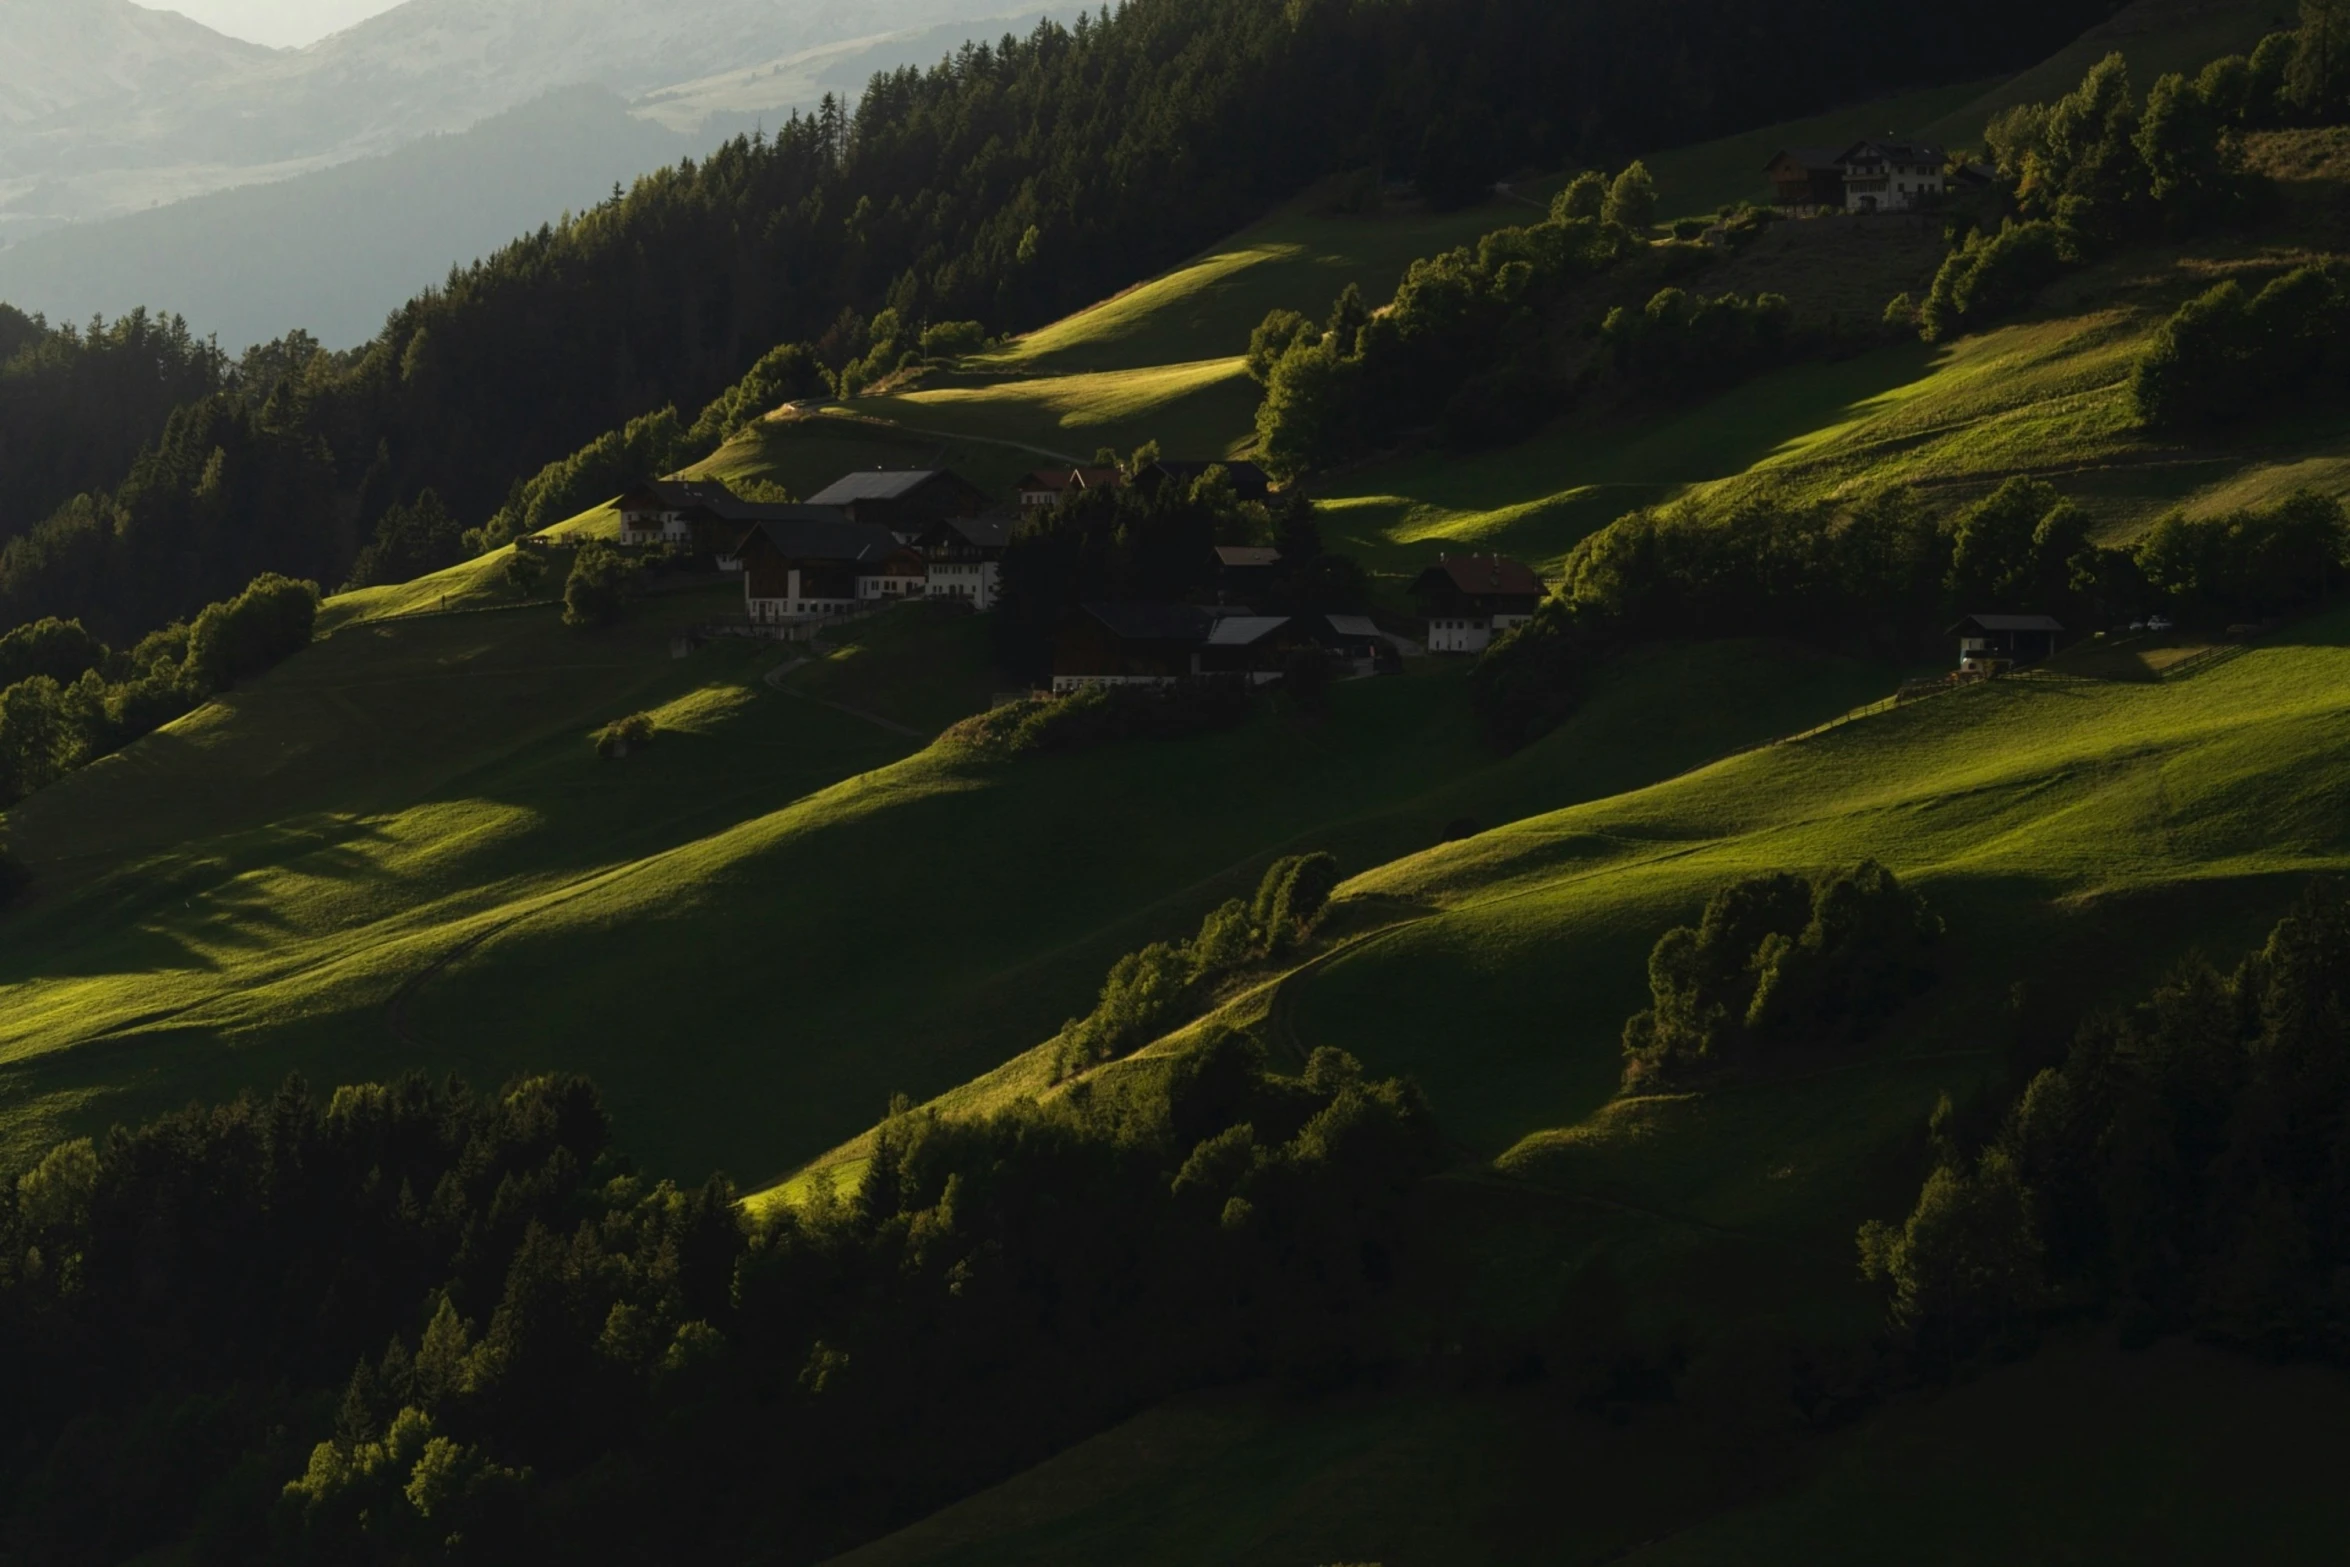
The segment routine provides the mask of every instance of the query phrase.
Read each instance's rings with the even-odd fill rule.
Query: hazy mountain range
[[[301,50],[274,50],[229,38],[182,17],[116,0],[0,0],[0,244],[0,299],[62,319],[141,305],[178,310],[232,348],[301,325],[333,344],[364,338],[402,296],[517,233],[609,193],[612,184],[814,101],[827,89],[854,95],[873,70],[934,60],[967,36],[1025,27],[996,0],[412,0]]]

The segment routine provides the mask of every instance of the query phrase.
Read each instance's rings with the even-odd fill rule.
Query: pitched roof
[[[1775,153],[1765,167],[1765,173],[1776,167],[1782,160],[1793,161],[1807,170],[1827,170],[1841,167],[1843,159],[1843,148],[1813,145],[1787,148]]]
[[[1008,543],[1017,523],[1015,518],[997,512],[968,517],[950,517],[939,519],[932,527],[952,529],[971,545],[984,548],[1000,548]]]
[[[1385,635],[1370,618],[1364,616],[1329,615],[1324,617],[1331,630],[1340,637],[1381,639]]]
[[[1979,614],[1966,616],[1948,630],[1947,635],[1958,635],[1971,627],[1988,632],[2035,632],[2062,633],[2064,628],[2059,621],[2045,615]]]
[[[623,500],[640,495],[648,496],[665,509],[682,511],[705,505],[714,508],[734,500],[733,493],[717,483],[666,479],[641,481],[630,485],[615,499]]]
[[[1505,557],[1482,555],[1447,555],[1423,572],[1415,584],[1415,591],[1435,577],[1442,576],[1454,590],[1467,595],[1492,595],[1545,597],[1548,591],[1540,577],[1524,564]]]
[[[1846,165],[1867,162],[1927,163],[1939,167],[1945,160],[1944,150],[1929,144],[1886,138],[1863,140],[1846,149],[1836,161]]]
[[[788,514],[764,518],[755,523],[749,532],[784,557],[852,562],[860,565],[881,563],[901,548],[894,534],[881,525],[849,521],[833,511],[812,507],[776,507],[761,509]]]
[[[1208,610],[1186,605],[1118,601],[1083,603],[1082,610],[1123,640],[1201,642],[1216,620]]]
[[[1021,479],[1016,488],[1023,492],[1059,492],[1070,488],[1078,483],[1078,472],[1073,469],[1040,469],[1032,471]]]
[[[844,506],[861,501],[902,499],[935,480],[955,477],[943,468],[916,470],[869,470],[849,473],[809,499],[809,505]]]
[[[1228,568],[1263,568],[1278,564],[1282,558],[1279,550],[1267,547],[1237,546],[1217,546],[1215,552],[1221,565]]]
[[[1290,617],[1256,616],[1229,616],[1216,621],[1210,629],[1205,644],[1211,647],[1244,647],[1253,645],[1280,628],[1290,623]]]

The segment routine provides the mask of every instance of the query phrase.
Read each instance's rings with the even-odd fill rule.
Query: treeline
[[[2190,623],[2256,622],[2329,595],[2350,552],[2350,518],[2333,498],[2305,491],[2273,506],[2198,518],[2166,515],[2135,546],[2107,547],[2092,539],[2088,515],[2045,482],[2021,476],[1943,522],[1914,490],[1892,489],[1852,502],[1785,505],[1750,500],[1719,513],[1686,503],[1631,514],[1586,539],[1570,554],[1557,595],[1485,654],[1473,678],[1473,696],[1489,739],[1507,748],[1525,743],[1570,712],[1591,664],[1627,643],[1657,639],[1780,637],[1847,652],[1907,658],[1928,652],[1950,620],[1985,610],[2051,613],[2077,632],[2122,623],[2160,611]]]
[[[1921,307],[1898,299],[1888,314],[1914,317],[1929,341],[2011,314],[2055,278],[2135,239],[2196,234],[2257,219],[2271,193],[2245,166],[2242,137],[2248,131],[2295,125],[2334,124],[2350,116],[2350,69],[2343,64],[2350,25],[2329,2],[2305,7],[2300,28],[2269,35],[2251,55],[2216,59],[2193,77],[2173,72],[2158,79],[2141,104],[2118,53],[2095,65],[2076,89],[2055,104],[2021,104],[1993,119],[1986,136],[1998,177],[1996,214],[1961,213],[1957,242]]]
[[[263,568],[335,582],[394,505],[412,505],[428,487],[464,527],[478,527],[508,503],[514,482],[663,406],[703,408],[778,344],[804,344],[828,372],[877,370],[878,337],[919,352],[924,332],[977,320],[1010,331],[1052,318],[1194,252],[1334,170],[1369,168],[1414,172],[1465,199],[1523,165],[1594,161],[1610,152],[1770,123],[1868,90],[1908,84],[1924,60],[1943,76],[1979,75],[2036,55],[2104,11],[2102,0],[2002,1],[1960,18],[1931,8],[1892,17],[1822,0],[1802,24],[1754,31],[1733,0],[1155,0],[971,48],[929,70],[877,76],[853,112],[838,104],[637,183],[632,191],[560,226],[543,228],[396,310],[383,333],[350,355],[325,356],[297,335],[257,352],[257,370],[182,415],[199,424],[255,426],[249,446],[266,470],[239,481],[238,444],[185,431],[148,470],[138,528],[111,524],[129,486],[127,474],[74,481],[92,497],[0,556],[0,617],[77,616],[106,635],[128,638],[225,593]],[[251,487],[220,549],[198,549],[199,495],[214,444],[226,452],[227,478]]]
[[[1434,426],[1447,443],[1464,446],[1499,443],[1528,434],[1555,410],[1567,392],[1551,346],[1548,317],[1561,295],[1648,248],[1615,202],[1616,220],[1578,210],[1591,187],[1580,185],[1560,197],[1548,222],[1489,233],[1474,250],[1465,248],[1412,264],[1392,303],[1374,315],[1351,285],[1319,328],[1292,311],[1275,311],[1256,331],[1248,358],[1266,392],[1257,416],[1261,461],[1278,478],[1287,479],[1379,449],[1407,430]]]
[[[19,627],[0,638],[0,808],[13,803],[74,769],[113,752],[311,643],[319,595],[314,584],[265,574],[232,599],[208,606],[190,623],[175,622],[123,650],[109,648],[74,621],[43,620]]]
[[[1251,607],[1272,615],[1362,610],[1369,592],[1358,563],[1324,548],[1314,506],[1294,489],[1270,503],[1239,500],[1226,470],[1214,467],[1189,484],[1142,479],[1157,453],[1146,447],[1125,465],[1142,482],[1071,492],[1047,514],[1014,533],[1001,563],[999,599],[990,620],[999,667],[1029,678],[1049,678],[1055,636],[1084,601],[1195,602],[1216,587],[1218,545],[1273,547],[1282,559],[1251,592]]]
[[[0,545],[25,531],[78,493],[117,485],[142,449],[157,439],[173,409],[219,392],[232,379],[232,368],[214,343],[195,338],[179,317],[153,317],[140,308],[111,323],[95,319],[85,330],[69,324],[58,328],[0,303]]]
[[[1230,899],[1204,918],[1196,937],[1173,942],[1155,942],[1116,961],[1093,1009],[1083,1017],[1069,1020],[1051,1043],[1053,1075],[1056,1082],[1141,1048],[1189,1020],[1218,987],[1249,966],[1286,954],[1311,937],[1341,879],[1336,860],[1325,852],[1280,858],[1264,874],[1252,900]]]
[[[2060,1065],[2038,1073],[1980,1149],[1964,1150],[1940,1128],[1937,1164],[1905,1222],[1868,1224],[1859,1237],[1866,1268],[1887,1285],[1892,1314],[1927,1358],[1945,1363],[1988,1344],[2018,1347],[2051,1315],[2116,1317],[2132,1343],[2179,1331],[2270,1355],[2343,1358],[2343,1270],[2350,1265],[2350,1207],[2343,1184],[2350,1129],[2350,908],[2339,888],[2320,886],[2230,973],[2193,959],[2143,1003],[2085,1022]]]
[[[1486,234],[1476,245],[1413,263],[1392,302],[1373,313],[1351,285],[1320,326],[1291,309],[1272,310],[1253,335],[1247,367],[1266,392],[1257,416],[1261,457],[1276,476],[1290,478],[1355,459],[1417,435],[1459,450],[1507,444],[1577,405],[1615,406],[1643,396],[1685,396],[1740,380],[1799,355],[1868,346],[1874,335],[1802,327],[1781,295],[1709,295],[1668,279],[1692,279],[1721,255],[1714,245],[1651,239],[1658,198],[1650,172],[1637,161],[1612,179],[1586,171],[1555,198],[1547,221]],[[1739,203],[1712,227],[1723,248],[1737,249],[1760,235],[1776,215]],[[1603,280],[1636,302],[1605,308]]]
[[[1128,1069],[1084,1089],[968,1121],[899,1111],[878,1131],[865,1173],[844,1192],[817,1176],[804,1203],[748,1217],[723,1179],[686,1189],[632,1175],[593,1088],[575,1079],[525,1079],[489,1097],[415,1077],[313,1097],[297,1079],[266,1104],[241,1099],[60,1147],[0,1190],[0,1384],[9,1390],[5,1535],[12,1554],[52,1563],[115,1562],[160,1549],[189,1562],[816,1561],[985,1485],[1183,1386],[1273,1372],[1331,1384],[1397,1353],[1383,1313],[1415,1187],[1444,1157],[1419,1097],[1328,1049],[1288,1076],[1246,1037],[1223,1033],[1180,1058]]]
[[[2350,277],[2337,263],[2297,268],[2251,294],[2231,279],[2187,304],[2166,322],[2134,370],[2131,386],[2133,406],[2141,422],[2156,429],[2191,432],[2220,428],[2279,410],[2339,404],[2350,384]]]
[[[1626,1091],[1661,1091],[1731,1072],[1755,1070],[1850,1047],[1868,1039],[1891,1015],[1934,982],[1933,950],[1943,934],[1943,921],[1881,864],[1867,860],[1853,869],[1812,877],[1783,873],[1746,878],[1713,894],[1695,926],[1676,927],[1660,938],[1649,959],[1651,1005],[1628,1021],[1623,1036]]]

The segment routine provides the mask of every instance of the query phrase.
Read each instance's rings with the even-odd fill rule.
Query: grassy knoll
[[[1759,1459],[1695,1411],[1653,1409],[1618,1429],[1534,1394],[1404,1395],[1308,1401],[1251,1388],[1173,1401],[913,1527],[837,1559],[837,1567],[973,1567],[1107,1559],[1148,1567],[1356,1560],[1587,1564],[1620,1561],[1655,1567],[1930,1560],[1959,1567],[2084,1561],[2313,1563],[2332,1560],[2350,1510],[2325,1466],[2329,1433],[2350,1410],[2350,1379],[2316,1367],[2267,1368],[2175,1341],[2132,1355],[2095,1342],[2065,1345],[1946,1393],[1916,1398],[1846,1432]]]
[[[1390,298],[1411,262],[1463,245],[1533,212],[1532,202],[1548,202],[1548,186],[1527,188],[1524,202],[1496,202],[1458,212],[1435,214],[1413,205],[1363,215],[1323,213],[1312,195],[1194,260],[1054,324],[1017,338],[1000,351],[973,361],[974,369],[1021,376],[1140,370],[1191,364],[1245,352],[1250,334],[1270,310],[1287,307],[1322,313],[1350,283],[1374,302]]]

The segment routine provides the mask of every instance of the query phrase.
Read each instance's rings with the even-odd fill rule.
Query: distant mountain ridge
[[[174,12],[145,9],[126,0],[0,0],[0,126],[28,125],[84,105],[178,90],[187,85],[256,68],[273,59],[277,51],[225,36]]]
[[[666,0],[412,0],[300,50],[274,50],[228,38],[174,13],[147,10],[123,0],[0,0],[0,241],[391,151],[426,135],[457,132],[561,88],[595,84],[629,97],[850,40],[874,38],[1001,11],[1005,0]]]

